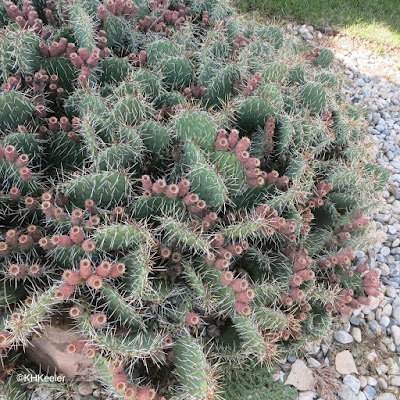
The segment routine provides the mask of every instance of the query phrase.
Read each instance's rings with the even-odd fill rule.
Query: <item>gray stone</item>
[[[383,390],[387,389],[388,388],[388,384],[384,378],[382,377],[380,377],[377,379],[378,383],[378,387]]]
[[[317,359],[310,357],[308,358],[307,359],[307,364],[310,366],[308,367],[314,368],[318,368],[321,364]]]
[[[376,392],[376,391],[372,386],[368,385],[364,388],[364,390],[363,391],[366,396],[367,399],[369,400],[373,400],[375,398]]]
[[[390,322],[390,318],[387,316],[382,316],[382,317],[379,322],[381,326],[385,328],[389,326]]]
[[[367,387],[368,382],[366,377],[362,375],[361,375],[359,379],[360,381],[360,386],[362,390],[366,385]]]
[[[380,251],[380,253],[384,256],[388,256],[390,253],[390,248],[386,246],[383,246]]]
[[[377,381],[374,377],[370,376],[367,379],[368,385],[371,386],[375,386],[377,385]]]
[[[287,359],[288,362],[293,363],[297,360],[297,357],[294,355],[289,355]]]
[[[386,304],[383,308],[382,312],[382,316],[389,316],[387,317],[391,316],[392,312],[392,308],[391,304]]]
[[[353,342],[354,340],[352,336],[348,333],[342,330],[343,331],[337,331],[334,333],[334,337],[336,341],[342,344],[348,344]]]
[[[375,400],[397,400],[395,395],[391,393],[383,393],[376,396]]]
[[[400,322],[400,306],[396,306],[398,307],[394,307],[392,312],[392,316],[399,324]]]
[[[351,331],[351,334],[356,342],[359,343],[361,343],[362,338],[361,329],[356,327],[353,327]]]
[[[343,385],[342,383],[339,393],[339,398],[342,400],[357,400],[357,397],[355,393],[346,385]]]
[[[381,365],[375,366],[375,369],[379,376],[380,375],[384,375],[388,370],[388,369],[387,365],[383,364],[379,364]],[[379,377],[378,379],[378,384],[379,382]]]
[[[346,375],[343,380],[343,383],[352,389],[352,390],[356,395],[359,392],[361,384],[359,379],[351,375]]]
[[[394,325],[390,328],[391,330],[391,335],[393,339],[394,343],[396,346],[400,346],[400,327]]]
[[[377,321],[375,320],[373,320],[369,322],[369,326],[370,330],[374,332],[381,333],[382,328],[381,327]]]
[[[390,378],[390,384],[394,386],[400,386],[400,375],[395,375]]]
[[[366,396],[363,392],[359,392],[357,395],[357,400],[365,400],[367,399]]]

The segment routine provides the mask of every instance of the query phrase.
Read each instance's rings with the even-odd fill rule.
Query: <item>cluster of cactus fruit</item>
[[[379,276],[365,264],[357,264],[353,251],[366,247],[375,239],[365,215],[375,206],[374,192],[383,188],[388,174],[381,168],[368,162],[369,152],[358,113],[342,99],[340,77],[324,70],[334,59],[330,50],[302,48],[285,37],[279,28],[242,23],[223,0],[165,0],[1,1],[0,6],[0,277],[0,356],[3,362],[22,349],[55,313],[62,313],[81,338],[67,346],[68,353],[81,353],[94,360],[101,383],[117,396],[128,399],[210,399],[218,396],[220,366],[268,363],[285,353],[290,354],[326,333],[334,312],[349,313],[365,304],[379,292]]]

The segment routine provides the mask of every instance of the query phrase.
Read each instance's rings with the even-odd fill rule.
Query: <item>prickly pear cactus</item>
[[[94,360],[100,380],[114,395],[128,399],[211,399],[218,396],[220,366],[240,367],[244,363],[268,365],[280,355],[297,351],[307,342],[324,336],[334,312],[351,313],[379,292],[379,277],[365,265],[356,265],[354,251],[371,244],[367,214],[375,205],[373,193],[384,185],[388,174],[378,166],[367,164],[368,151],[356,111],[342,101],[340,77],[324,69],[333,59],[329,52],[317,49],[305,51],[285,37],[278,27],[243,26],[223,0],[176,0],[40,1],[1,2],[0,90],[0,354],[4,363],[22,349],[54,314],[62,313],[82,339],[69,344],[67,352],[82,353]]]

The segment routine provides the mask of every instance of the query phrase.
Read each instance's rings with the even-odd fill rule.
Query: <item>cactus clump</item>
[[[328,330],[332,312],[350,313],[368,303],[379,291],[379,276],[365,264],[356,266],[354,251],[370,244],[368,212],[376,205],[372,194],[384,185],[388,174],[381,167],[366,163],[369,150],[354,110],[340,99],[340,79],[322,69],[331,63],[331,54],[319,48],[305,53],[276,27],[243,26],[223,0],[178,1],[156,0],[135,3],[129,0],[45,2],[0,3],[3,39],[0,54],[0,219],[0,355],[4,360],[22,348],[53,314],[62,313],[82,339],[68,345],[68,351],[81,353],[94,360],[100,381],[113,393],[125,399],[211,399],[219,394],[221,365],[268,364],[283,354],[293,354],[307,342],[319,339]]]

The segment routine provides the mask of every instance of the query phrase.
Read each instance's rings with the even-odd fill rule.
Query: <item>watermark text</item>
[[[38,374],[17,374],[16,378],[18,382],[25,383],[33,383],[31,382],[40,383],[64,383],[65,381],[65,376],[50,375]]]

